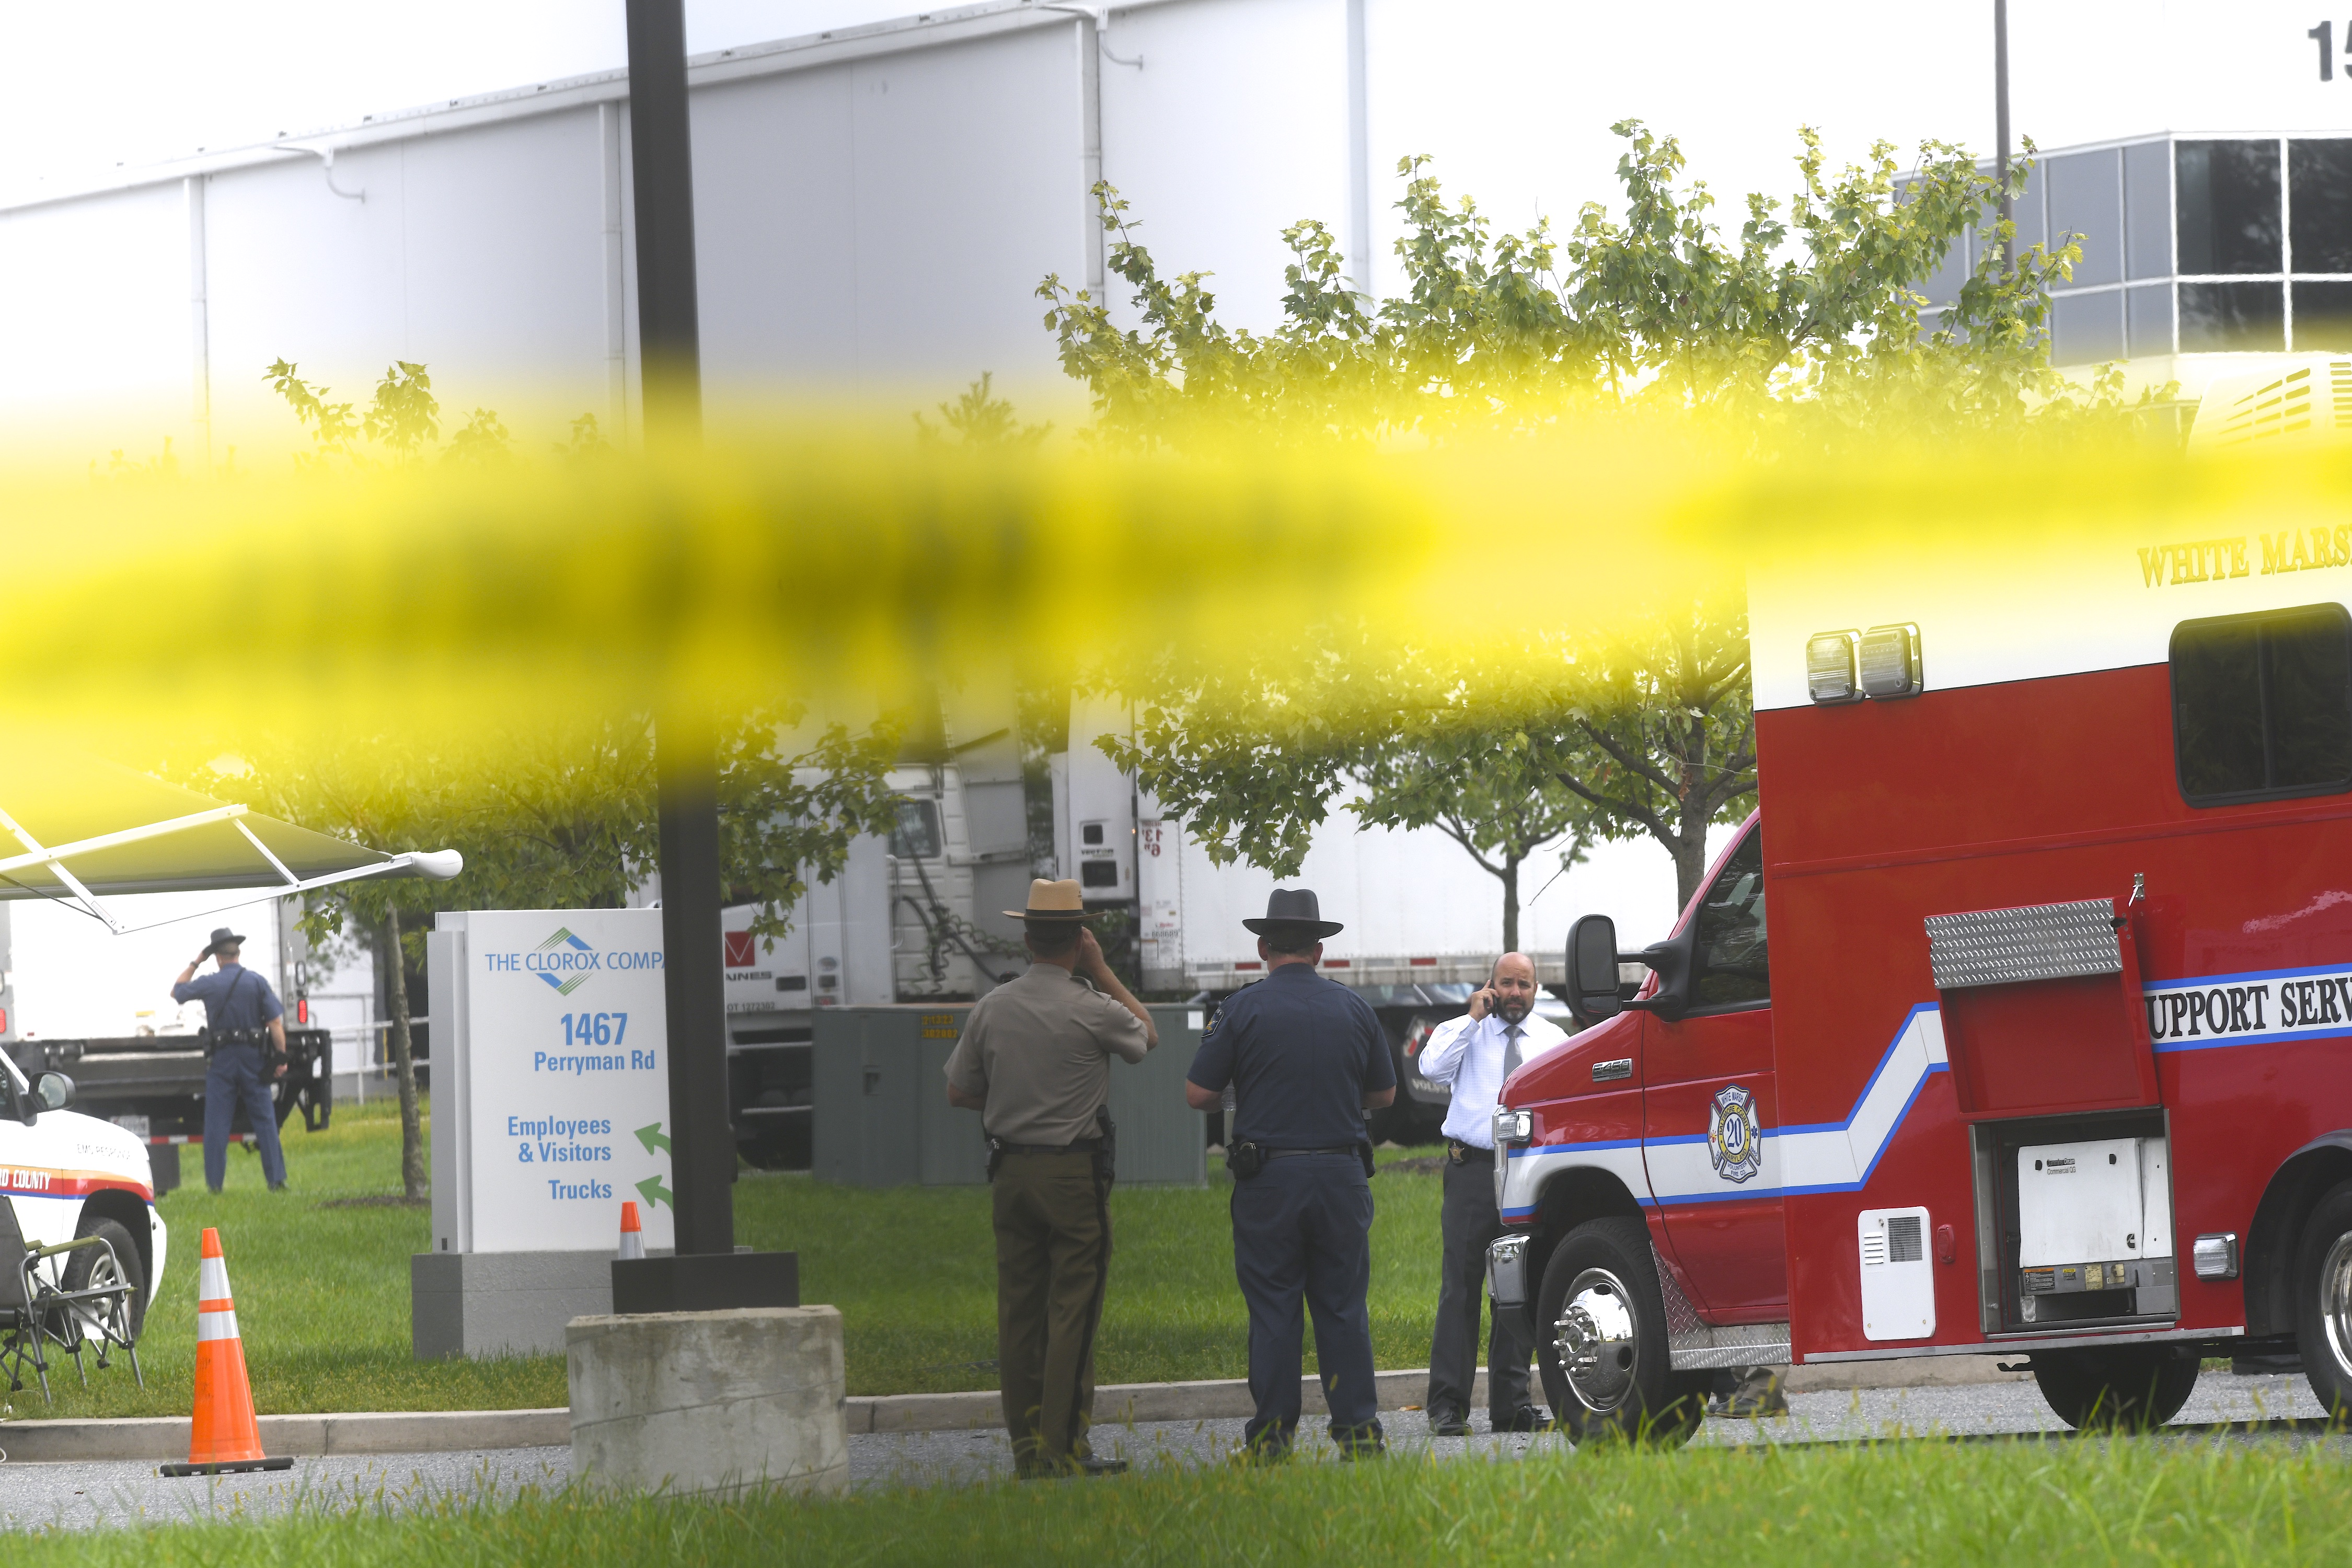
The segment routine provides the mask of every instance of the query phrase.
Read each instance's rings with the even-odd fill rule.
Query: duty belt
[[[1080,1139],[1063,1145],[1045,1145],[1018,1143],[994,1140],[998,1149],[1006,1153],[1038,1154],[1097,1153],[1103,1149],[1103,1141],[1099,1138]]]
[[[1286,1149],[1265,1149],[1264,1157],[1268,1160],[1290,1157],[1312,1155],[1354,1155],[1358,1152],[1355,1145],[1331,1147]]]
[[[1451,1163],[1458,1165],[1475,1163],[1491,1163],[1496,1155],[1495,1150],[1467,1144],[1458,1140],[1449,1140],[1448,1145]]]

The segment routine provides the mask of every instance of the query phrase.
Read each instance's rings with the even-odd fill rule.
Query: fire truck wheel
[[[1612,1217],[1589,1221],[1570,1231],[1549,1257],[1537,1294],[1537,1356],[1546,1395],[1556,1417],[1576,1443],[1615,1438],[1671,1447],[1687,1440],[1704,1416],[1704,1394],[1671,1372],[1664,1312],[1646,1227],[1638,1218]]]
[[[2201,1363],[2194,1347],[2139,1345],[2034,1352],[2032,1363],[2034,1378],[2052,1411],[2075,1429],[2147,1429],[2170,1421],[2192,1394]]]
[[[2317,1202],[2306,1224],[2295,1258],[2296,1338],[2306,1376],[2324,1408],[2338,1413],[2352,1412],[2352,1180],[2336,1185]]]

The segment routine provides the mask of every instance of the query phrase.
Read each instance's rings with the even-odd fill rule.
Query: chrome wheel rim
[[[2320,1269],[2318,1284],[2320,1313],[2330,1353],[2341,1378],[2352,1379],[2352,1233],[2337,1237],[2330,1248]]]
[[[110,1328],[114,1337],[128,1342],[129,1315],[127,1296],[111,1304],[85,1303],[74,1309],[74,1314],[84,1326],[85,1334],[105,1335]],[[95,1258],[85,1284],[84,1289],[111,1289],[127,1283],[118,1261],[101,1250]]]
[[[1632,1394],[1637,1352],[1637,1329],[1630,1294],[1622,1280],[1608,1269],[1594,1268],[1582,1270],[1571,1283],[1555,1327],[1555,1348],[1562,1373],[1572,1394],[1588,1409],[1605,1415],[1624,1406]]]

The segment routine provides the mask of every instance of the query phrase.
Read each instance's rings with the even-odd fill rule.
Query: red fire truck
[[[2352,619],[2341,601],[2352,530],[2307,527],[2175,544],[2086,538],[2061,545],[2072,578],[2050,586],[2018,552],[1957,584],[1906,563],[1750,584],[1760,800],[1666,941],[1624,954],[1606,917],[1587,917],[1570,935],[1567,983],[1585,1030],[1513,1075],[1496,1114],[1498,1194],[1508,1226],[1488,1264],[1496,1302],[1531,1307],[1546,1394],[1572,1434],[1640,1429],[1675,1441],[1696,1427],[1711,1368],[1991,1352],[2028,1363],[2053,1409],[2071,1425],[2168,1420],[2189,1397],[2203,1356],[2295,1350],[2324,1404],[2352,1407]],[[1620,959],[1647,966],[1639,988],[1617,985]]]

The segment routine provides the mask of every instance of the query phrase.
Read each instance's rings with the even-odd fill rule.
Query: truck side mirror
[[[65,1110],[70,1103],[74,1093],[74,1084],[70,1078],[61,1073],[47,1072],[38,1079],[35,1089],[35,1096],[42,1109],[53,1111]]]
[[[1617,941],[1613,920],[1605,915],[1589,914],[1579,919],[1572,927],[1566,951],[1566,999],[1573,1017],[1582,1026],[1590,1027],[1622,1012],[1618,976]]]

